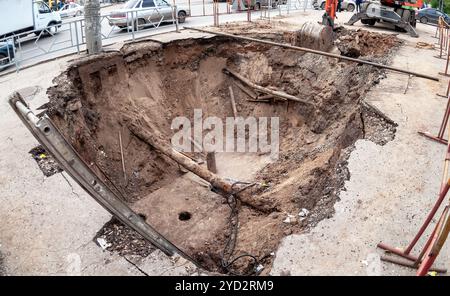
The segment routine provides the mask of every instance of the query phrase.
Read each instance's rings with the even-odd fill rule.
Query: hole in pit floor
[[[182,212],[180,212],[178,216],[178,219],[182,221],[187,221],[191,219],[191,213],[184,211]]]

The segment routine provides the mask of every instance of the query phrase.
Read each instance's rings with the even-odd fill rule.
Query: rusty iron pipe
[[[413,264],[415,263],[387,256],[382,256],[379,258],[383,261],[392,263],[407,267],[414,268],[418,268]],[[446,273],[447,271],[447,269],[443,268],[433,267],[429,270],[435,271],[439,273]]]
[[[439,81],[439,78],[432,76],[411,71],[378,63],[363,60],[340,55],[317,50],[301,47],[270,41],[253,38],[225,33],[190,27],[184,26],[184,29],[192,30],[200,32],[232,38],[242,40],[261,43],[295,50],[300,51],[316,54],[333,58],[369,65],[376,67],[394,71],[411,75],[418,77],[427,79],[435,81]]]

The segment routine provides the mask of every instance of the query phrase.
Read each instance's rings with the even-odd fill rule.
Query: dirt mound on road
[[[359,29],[355,30],[351,30],[341,27],[336,31],[337,37],[335,44],[343,55],[356,58],[363,56],[367,58],[368,57],[380,59],[385,61],[389,54],[391,52],[403,43],[403,42],[394,35],[382,34]]]

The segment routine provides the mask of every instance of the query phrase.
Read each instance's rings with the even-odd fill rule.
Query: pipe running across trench
[[[345,60],[362,64],[370,65],[376,67],[394,71],[411,75],[418,77],[435,81],[439,81],[439,78],[432,76],[399,68],[360,59],[354,58],[349,57],[317,50],[280,43],[271,41],[264,40],[248,37],[226,33],[213,31],[185,26],[184,29],[192,30],[205,33],[222,36],[228,37],[236,39],[243,40],[271,45],[295,50],[300,51],[311,53],[338,59]]]

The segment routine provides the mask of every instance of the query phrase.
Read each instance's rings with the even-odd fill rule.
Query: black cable
[[[243,254],[231,259],[233,253],[235,249],[237,237],[239,222],[239,217],[237,207],[237,200],[235,195],[245,190],[250,187],[255,185],[257,183],[249,183],[237,181],[232,184],[232,190],[235,185],[240,184],[245,184],[248,186],[245,186],[239,190],[232,193],[227,196],[227,203],[231,210],[228,220],[229,220],[230,228],[231,230],[230,235],[226,243],[221,255],[221,263],[223,268],[230,274],[238,276],[247,276],[255,274],[260,261],[253,255],[247,253]],[[251,271],[247,273],[243,274],[234,271],[230,268],[238,259],[250,257],[253,261],[253,267]],[[225,254],[228,253],[228,256]]]

